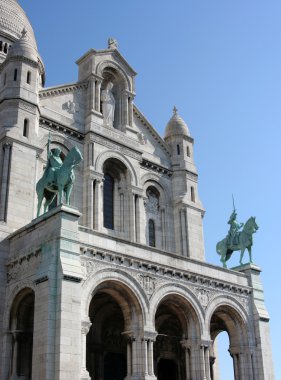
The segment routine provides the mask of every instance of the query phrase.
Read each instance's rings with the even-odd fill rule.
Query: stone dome
[[[174,107],[173,111],[173,115],[171,119],[169,121],[165,129],[164,139],[165,137],[165,139],[169,137],[177,135],[190,136],[190,133],[187,125],[184,121],[178,114],[176,107]]]
[[[23,9],[19,4],[17,0],[0,0],[0,35],[8,39],[12,42],[18,40],[21,36],[23,29],[26,29],[30,37],[30,41],[37,50],[37,45],[32,27]]]

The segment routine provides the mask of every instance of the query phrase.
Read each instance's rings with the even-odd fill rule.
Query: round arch
[[[171,202],[172,196],[171,191],[168,185],[163,181],[161,177],[153,173],[148,173],[141,177],[141,186],[144,190],[144,194],[146,190],[151,185],[156,187],[161,194],[161,191],[164,195],[165,200],[167,204]]]
[[[116,70],[117,73],[121,78],[125,84],[125,90],[130,91],[132,91],[131,84],[129,78],[122,68],[116,63],[108,60],[107,60],[98,64],[96,70],[96,74],[101,77],[103,76],[103,72],[106,68],[110,68]]]
[[[114,284],[117,288],[121,289],[127,294],[128,298],[131,303],[139,313],[140,318],[142,327],[146,324],[146,316],[148,312],[148,306],[149,302],[145,293],[138,282],[132,277],[126,273],[119,270],[105,269],[101,269],[95,273],[94,278],[89,278],[85,283],[83,287],[82,306],[82,311],[85,317],[88,315],[88,311],[94,294],[102,287],[106,286],[106,284]]]
[[[190,311],[193,324],[193,328],[196,330],[196,334],[199,338],[202,335],[204,326],[204,311],[202,307],[196,297],[191,290],[183,286],[179,285],[175,286],[176,285],[168,283],[164,285],[155,292],[150,301],[150,315],[152,319],[151,323],[154,325],[155,321],[155,316],[158,308],[162,301],[168,297],[178,297],[179,302],[183,305],[185,309]]]
[[[135,168],[133,166],[129,160],[122,154],[118,152],[111,150],[109,151],[103,152],[98,155],[95,165],[95,170],[100,173],[102,174],[103,172],[103,167],[105,162],[109,159],[115,159],[120,161],[125,165],[129,172],[131,179],[132,185],[134,186],[138,186],[138,180]]]

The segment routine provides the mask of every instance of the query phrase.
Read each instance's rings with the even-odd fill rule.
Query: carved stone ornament
[[[152,295],[155,289],[156,281],[156,279],[150,276],[142,275],[138,275],[137,278],[139,282],[145,291],[148,295]]]
[[[207,307],[208,304],[212,296],[212,292],[209,291],[203,288],[196,288],[195,291],[198,299],[200,303],[204,308]]]
[[[92,324],[90,321],[82,321],[81,324],[81,331],[83,335],[87,335],[89,331]]]
[[[78,113],[79,111],[79,104],[73,101],[69,100],[67,102],[62,105],[62,109],[66,110],[68,113],[73,114]]]
[[[147,138],[144,133],[139,133],[137,134],[139,142],[143,145],[145,145],[147,142]]]

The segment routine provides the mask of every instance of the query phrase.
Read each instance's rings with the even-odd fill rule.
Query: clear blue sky
[[[42,1],[19,0],[33,24],[39,49],[46,66],[48,86],[77,81],[76,60],[90,48],[102,49],[107,47],[107,38],[113,35],[119,42],[119,50],[138,74],[136,84],[136,104],[147,117],[161,135],[172,113],[172,106],[177,105],[180,114],[188,124],[195,141],[195,154],[199,175],[199,189],[201,198],[206,209],[204,228],[207,260],[212,263],[220,264],[214,246],[227,232],[227,221],[232,209],[231,193],[235,195],[239,221],[243,222],[251,215],[256,216],[260,229],[254,237],[253,255],[255,263],[263,269],[262,277],[264,285],[266,304],[271,316],[271,332],[275,366],[276,379],[281,379],[280,342],[280,310],[281,222],[281,127],[281,51],[280,47],[281,25],[281,0],[170,0],[122,0]],[[232,266],[238,263],[237,253],[231,261]],[[221,380],[230,380],[225,374]]]

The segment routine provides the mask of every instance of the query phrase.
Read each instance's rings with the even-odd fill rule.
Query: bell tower
[[[194,141],[190,134],[188,127],[184,121],[179,115],[176,107],[174,107],[172,117],[166,126],[164,138],[170,149],[172,163],[173,173],[172,181],[174,210],[176,251],[184,256],[201,260],[205,260],[204,249],[202,219],[204,215],[204,210],[198,194],[198,176],[196,167],[194,161],[193,149]]]

